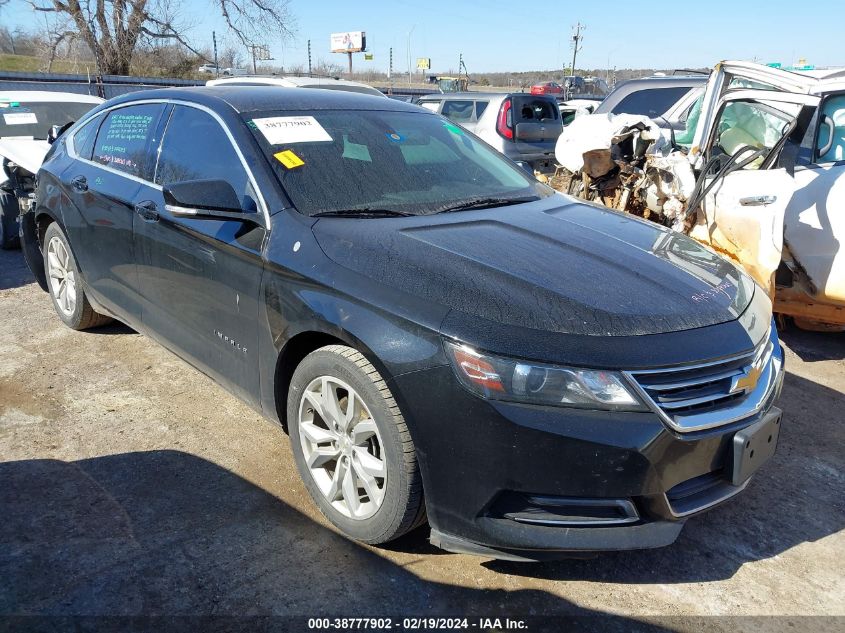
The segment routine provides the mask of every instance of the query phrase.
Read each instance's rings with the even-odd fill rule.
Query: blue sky
[[[321,58],[345,64],[345,56],[328,53],[330,32],[364,30],[375,59],[367,63],[360,54],[354,57],[355,70],[387,69],[389,48],[394,48],[394,70],[405,72],[409,31],[411,58],[431,57],[433,70],[441,72],[457,68],[459,52],[463,54],[469,72],[559,69],[571,60],[571,26],[580,21],[587,26],[576,66],[583,68],[625,67],[642,68],[710,67],[719,59],[745,59],[788,64],[802,58],[818,66],[845,65],[845,49],[841,44],[845,13],[844,0],[787,1],[709,0],[704,2],[641,0],[637,3],[588,0],[580,2],[497,0],[376,0],[291,0],[290,7],[296,21],[296,37],[286,42],[267,40],[277,64],[290,65],[307,62],[306,40],[311,39],[314,62]],[[211,43],[211,30],[216,30],[220,39],[226,31],[211,0],[183,0],[182,21],[191,23],[190,38],[201,45]],[[11,27],[32,23],[33,12],[23,0],[13,0],[3,11],[2,21]]]

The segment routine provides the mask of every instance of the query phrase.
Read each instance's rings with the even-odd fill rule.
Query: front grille
[[[628,376],[634,381],[649,405],[655,410],[677,431],[689,431],[705,429],[736,421],[754,414],[761,409],[777,380],[781,364],[780,347],[773,329],[759,346],[751,353],[727,359],[694,365],[654,370],[628,372]]]

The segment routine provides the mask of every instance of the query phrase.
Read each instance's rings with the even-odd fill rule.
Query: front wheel
[[[331,345],[318,349],[303,360],[293,374],[288,396],[287,415],[295,461],[306,488],[323,514],[345,534],[357,540],[373,544],[384,543],[399,537],[425,521],[421,479],[413,443],[402,415],[387,385],[373,365],[357,350],[343,345]]]
[[[67,326],[76,330],[83,330],[99,326],[111,322],[111,318],[96,312],[90,304],[85,294],[77,265],[64,232],[56,223],[51,223],[46,230],[43,244],[44,268],[47,279],[49,292],[58,315]]]

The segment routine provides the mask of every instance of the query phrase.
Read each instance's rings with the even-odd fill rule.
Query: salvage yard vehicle
[[[18,218],[20,205],[27,205],[34,188],[35,176],[49,147],[48,137],[53,126],[63,127],[75,121],[103,100],[97,97],[59,92],[35,91],[0,92],[0,158],[2,165],[0,172],[0,248],[7,249],[16,248],[18,244]]]
[[[462,93],[425,95],[416,102],[422,107],[441,114],[463,128],[473,133],[512,160],[524,162],[536,171],[551,171],[554,158],[555,144],[562,131],[562,121],[557,102],[554,97],[543,95],[529,95],[522,93],[495,93],[466,92]]]
[[[702,75],[674,75],[672,76],[655,76],[628,80],[618,83],[596,109],[595,114],[625,114],[644,115],[661,122],[665,119],[673,127],[682,129],[685,119],[697,97],[702,94],[708,78]]]
[[[114,317],[158,341],[288,430],[297,467],[315,504],[343,534],[368,543],[387,543],[428,520],[433,544],[448,550],[523,560],[586,551],[659,547],[675,541],[686,519],[737,495],[775,451],[782,413],[774,405],[783,380],[783,357],[768,298],[740,269],[681,233],[558,195],[450,120],[410,104],[338,91],[224,87],[152,90],[114,99],[95,110],[54,143],[39,173],[37,203],[21,217],[26,259],[65,324],[74,329],[92,328]]]
[[[741,264],[775,300],[775,312],[792,317],[800,328],[845,331],[845,254],[839,246],[845,242],[845,215],[837,211],[845,206],[845,70],[820,71],[813,75],[787,71],[745,62],[723,62],[716,67],[699,102],[700,113],[691,127],[689,149],[672,142],[672,135],[659,131],[659,122],[626,125],[600,150],[583,153],[590,165],[570,181],[571,193],[649,218],[688,234]],[[569,136],[558,148],[576,140]],[[602,138],[589,141],[598,145]]]
[[[232,85],[248,86],[255,85],[266,85],[293,88],[312,88],[348,91],[382,97],[387,96],[375,88],[363,83],[331,77],[293,76],[260,76],[254,75],[246,77],[230,77],[210,80],[205,83],[209,86]]]
[[[546,94],[551,95],[562,95],[564,91],[564,87],[553,81],[532,85],[530,89],[530,94],[535,95],[542,95]]]

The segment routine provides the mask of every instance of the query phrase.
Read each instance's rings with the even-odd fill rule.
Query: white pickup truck
[[[51,130],[55,125],[60,129],[77,120],[103,100],[98,97],[62,92],[34,91],[0,91],[0,187],[0,248],[10,249],[18,246],[18,218],[21,201],[25,203],[34,189],[34,178],[50,146],[48,139]]]

